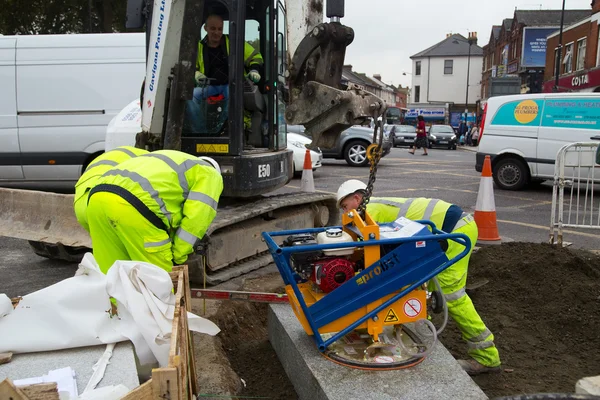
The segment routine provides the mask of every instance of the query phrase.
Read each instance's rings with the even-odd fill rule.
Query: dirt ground
[[[573,392],[576,381],[581,377],[599,374],[600,345],[600,256],[583,251],[552,247],[545,244],[521,243],[509,243],[498,246],[483,247],[472,256],[468,281],[477,281],[484,278],[489,279],[489,284],[469,292],[483,320],[494,334],[503,364],[503,373],[475,377],[475,381],[489,397],[545,392]],[[297,399],[294,390],[268,340],[266,323],[267,315],[265,304],[238,302],[223,302],[214,319],[223,331],[220,335],[223,349],[233,369],[245,384],[238,394],[240,398],[255,397],[274,399]],[[456,358],[465,358],[466,347],[456,326],[450,321],[440,339]],[[245,283],[244,290],[265,291],[281,291],[282,287],[278,276],[269,276]]]

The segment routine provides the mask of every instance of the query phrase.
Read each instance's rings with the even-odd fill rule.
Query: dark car
[[[373,141],[373,129],[361,126],[353,126],[342,132],[334,147],[330,149],[321,148],[322,153],[324,158],[343,159],[351,166],[359,167],[368,165],[367,152],[367,148]],[[383,156],[389,154],[393,143],[389,140],[389,133],[384,133],[383,148]],[[288,132],[306,135],[304,126],[300,125],[288,125]]]
[[[436,147],[444,147],[455,150],[457,147],[457,137],[452,126],[448,125],[432,125],[429,130],[428,135],[429,148]]]
[[[409,125],[394,125],[390,130],[390,140],[393,144],[394,147],[400,146],[404,145],[409,147],[413,145],[416,137],[416,127]]]

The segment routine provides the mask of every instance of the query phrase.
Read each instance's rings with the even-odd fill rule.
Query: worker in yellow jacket
[[[96,185],[97,179],[108,170],[126,160],[149,153],[145,150],[129,146],[122,146],[106,152],[95,158],[86,168],[84,172],[76,184],[75,188],[74,209],[76,217],[81,226],[89,233],[89,226],[87,218],[87,203],[89,191]]]
[[[481,319],[465,289],[467,278],[469,260],[478,236],[478,229],[473,217],[458,206],[438,199],[422,198],[371,198],[367,206],[367,212],[376,223],[390,223],[401,217],[413,220],[430,220],[442,231],[450,233],[462,233],[468,236],[472,245],[470,252],[463,258],[436,276],[438,280],[448,307],[448,313],[455,321],[467,343],[470,360],[458,360],[464,370],[471,375],[500,371],[500,360],[498,351],[493,341],[494,336]],[[362,181],[350,180],[343,183],[338,190],[337,195],[338,207],[345,212],[358,208],[365,194],[366,186]],[[464,246],[450,240],[445,253],[449,260],[464,251]]]
[[[196,157],[175,150],[160,150],[127,160],[104,173],[89,194],[88,217],[94,257],[105,274],[116,260],[131,260],[149,262],[171,272],[173,265],[183,264],[194,250],[197,243],[204,235],[216,215],[218,202],[223,189],[223,182],[218,163],[210,157]]]

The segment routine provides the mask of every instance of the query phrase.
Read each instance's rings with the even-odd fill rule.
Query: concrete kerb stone
[[[268,319],[269,339],[279,358],[300,399],[305,400],[345,400],[349,399],[378,400],[398,399],[411,400],[488,399],[486,395],[462,369],[445,347],[439,341],[431,355],[420,364],[410,368],[393,371],[364,371],[338,365],[328,360],[319,353],[313,339],[306,334],[289,305],[270,305]]]

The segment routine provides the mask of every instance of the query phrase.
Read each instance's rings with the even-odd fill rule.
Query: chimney
[[[446,38],[447,38],[453,35],[451,32],[446,34]]]
[[[474,43],[472,44],[477,44],[477,32],[469,32],[468,37],[468,41]]]
[[[381,75],[379,74],[375,74],[372,76],[376,79],[381,81],[382,79],[381,80]]]

